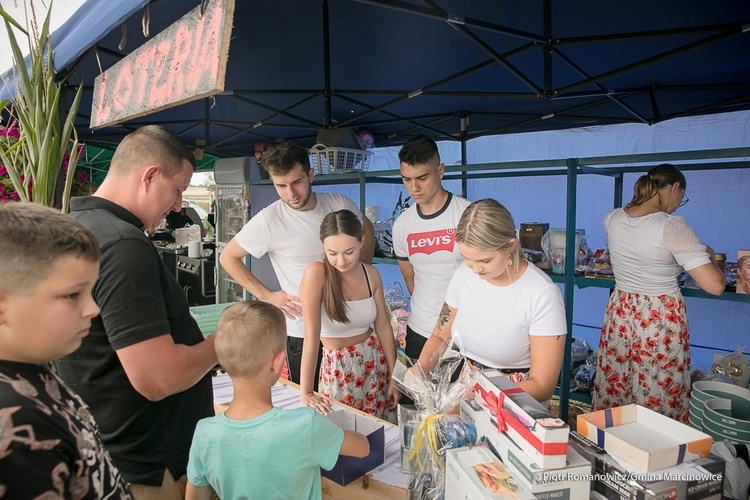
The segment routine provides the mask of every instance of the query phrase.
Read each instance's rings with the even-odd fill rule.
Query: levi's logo
[[[421,233],[415,233],[408,235],[407,239],[409,256],[420,253],[428,255],[442,250],[452,252],[454,248],[454,242],[455,228],[448,228],[439,230]]]

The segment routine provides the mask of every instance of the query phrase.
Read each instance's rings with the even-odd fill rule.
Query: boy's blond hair
[[[59,258],[65,256],[72,256],[95,262],[100,261],[100,251],[98,242],[95,236],[79,222],[57,210],[33,203],[9,202],[0,205],[0,284],[0,290],[13,294],[28,294],[33,293],[35,286],[50,274],[51,270]]]
[[[273,358],[276,354],[285,350],[286,338],[286,322],[282,311],[272,304],[254,300],[247,300],[231,306],[223,311],[214,334],[215,338],[215,350],[220,366],[231,376],[251,377],[257,375]]]

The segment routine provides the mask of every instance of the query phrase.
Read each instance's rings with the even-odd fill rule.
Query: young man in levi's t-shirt
[[[436,142],[425,135],[419,135],[407,141],[399,153],[400,170],[403,183],[415,203],[400,215],[394,223],[393,232],[394,251],[407,288],[411,295],[411,311],[407,321],[406,355],[414,360],[418,358],[435,325],[444,300],[447,287],[454,273],[462,262],[462,257],[455,243],[455,230],[462,213],[470,203],[464,198],[446,191],[441,184],[445,166],[441,162]]]

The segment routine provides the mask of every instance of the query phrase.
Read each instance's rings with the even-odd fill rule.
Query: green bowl
[[[696,409],[702,411],[704,402],[695,398],[696,397],[691,397],[690,400],[689,407],[692,409]]]
[[[688,420],[688,422],[689,426],[697,430],[702,431],[703,429],[702,419],[700,419],[696,418],[691,415]]]
[[[732,401],[732,417],[743,420],[750,420],[750,390],[729,383],[710,381],[698,381],[693,384],[691,403],[693,398],[698,400],[694,405],[697,409],[700,402],[705,406],[706,401],[713,398],[724,398]]]
[[[727,439],[726,437],[721,434],[722,433],[712,431],[711,429],[707,427],[704,422],[702,432],[710,436],[713,440],[715,442],[723,441]]]
[[[709,419],[707,419],[702,422],[703,432],[713,436],[716,441],[727,440],[737,444],[750,444],[750,439],[746,439],[750,436],[740,436],[740,434],[748,434],[746,433],[740,433],[717,424]]]
[[[704,416],[702,420],[704,427],[710,422],[710,428],[715,432],[720,432],[727,438],[736,439],[744,441],[750,441],[750,421],[734,417],[734,406],[733,401],[725,398],[715,398],[706,402],[705,407]]]
[[[690,401],[690,416],[693,417],[703,418],[703,403],[696,403],[694,404],[692,398]]]

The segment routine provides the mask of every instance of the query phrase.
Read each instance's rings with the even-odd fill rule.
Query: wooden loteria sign
[[[90,127],[98,129],[218,93],[224,90],[225,76],[234,11],[234,0],[210,0],[202,14],[200,5],[96,78],[94,89]]]

